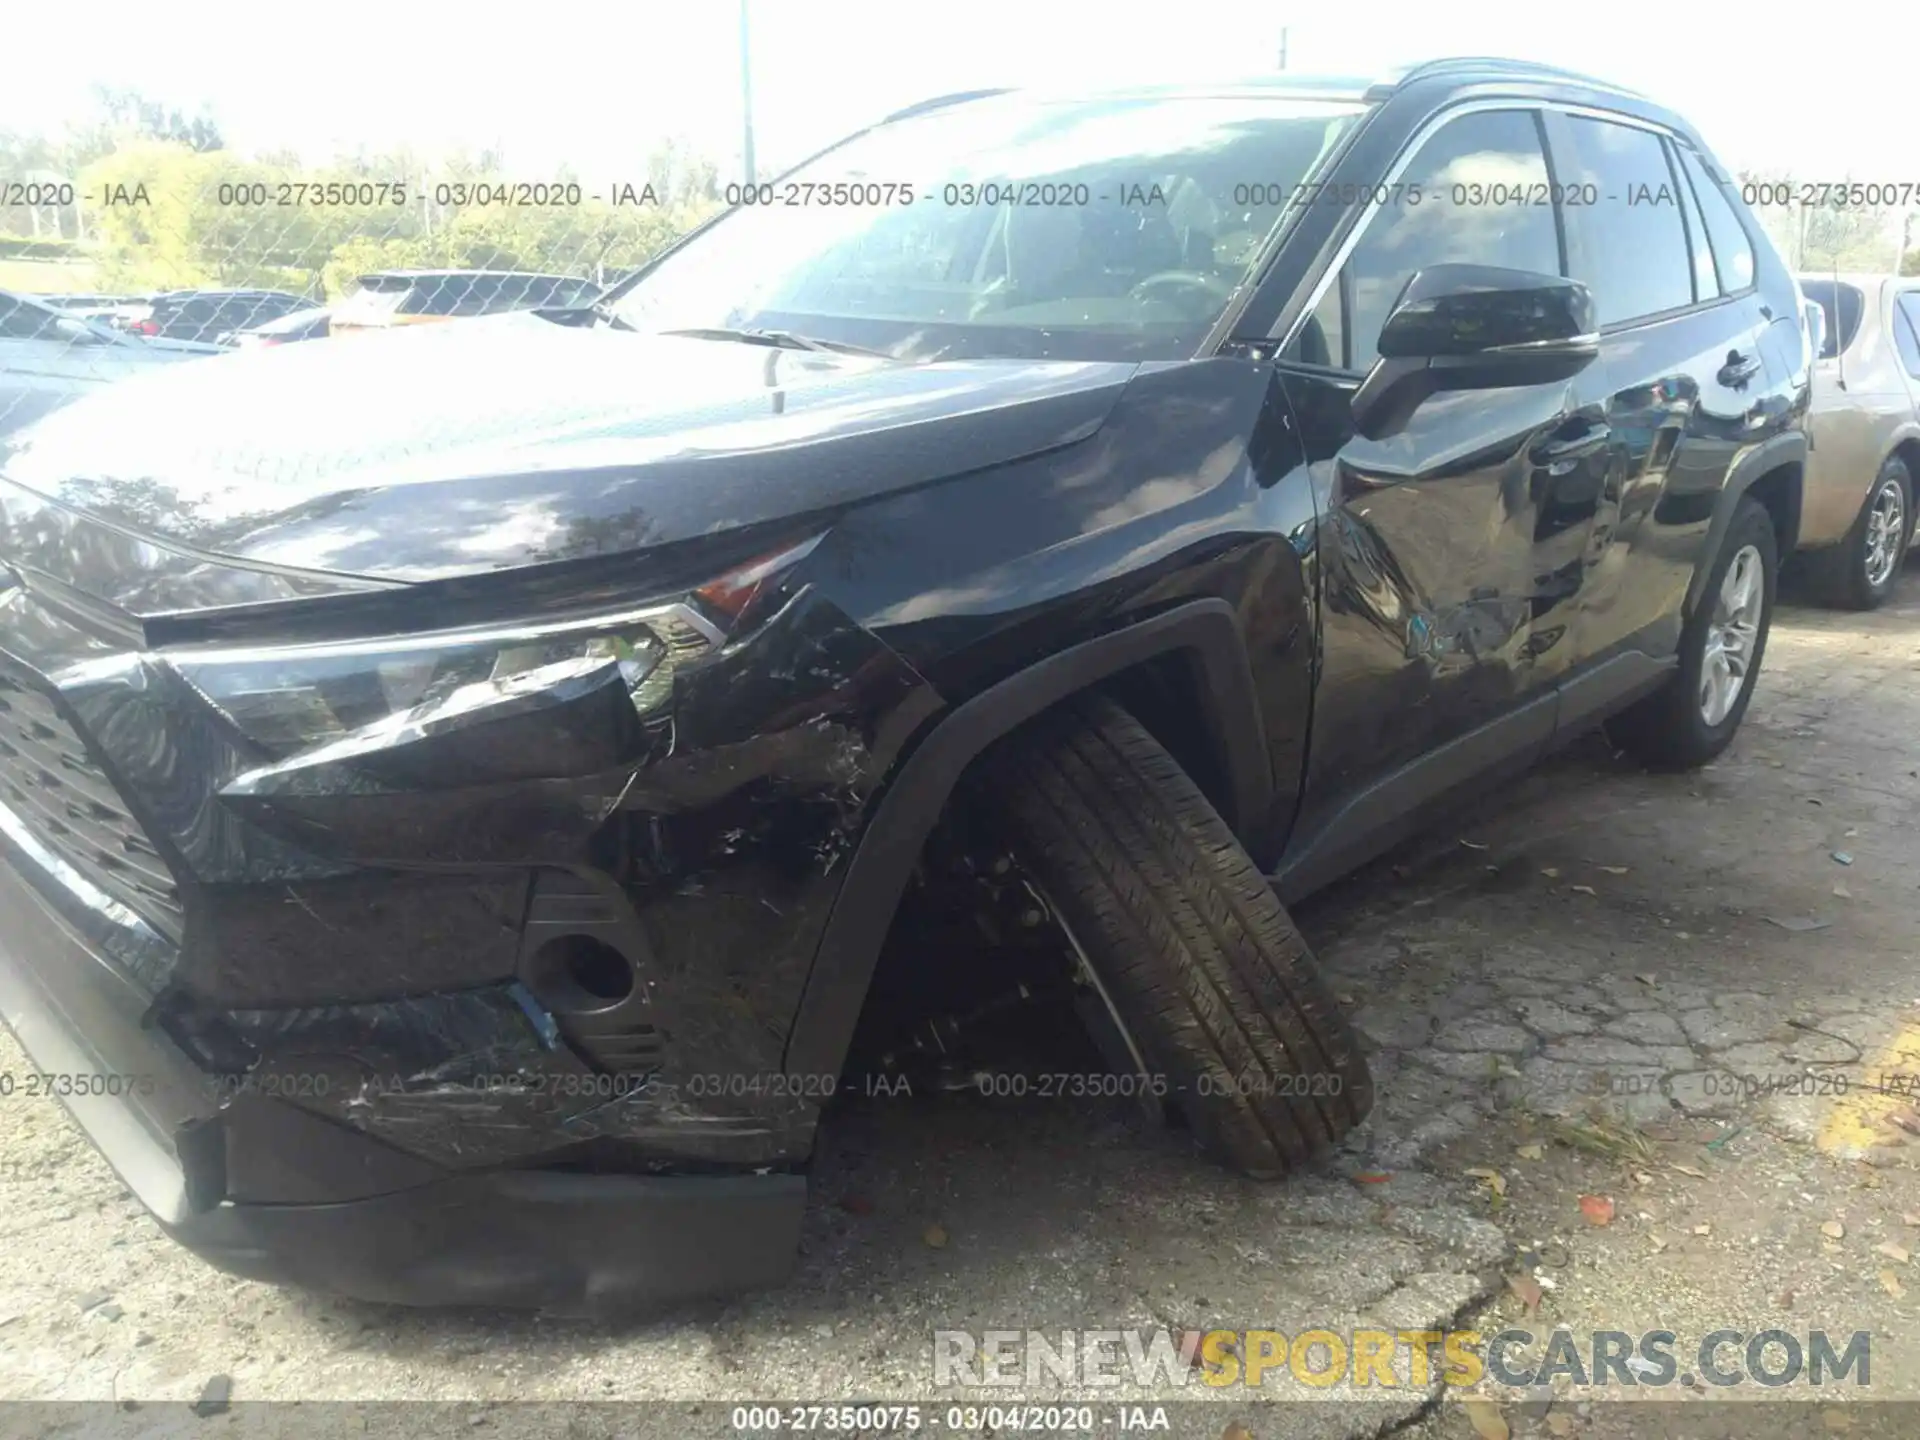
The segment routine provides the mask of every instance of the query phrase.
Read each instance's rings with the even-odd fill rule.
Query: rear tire
[[[1165,1076],[1168,1098],[1186,1118],[1209,1156],[1254,1178],[1275,1179],[1324,1155],[1367,1115],[1373,1101],[1371,1078],[1346,1019],[1324,985],[1310,952],[1271,888],[1189,776],[1125,709],[1105,697],[1084,695],[1046,714],[1006,742],[995,760],[989,797],[1007,844],[1050,903],[1149,1076]]]
[[[1811,590],[1827,605],[1862,611],[1877,608],[1890,597],[1898,583],[1914,529],[1914,483],[1902,459],[1891,455],[1883,464],[1848,535],[1837,545],[1805,555],[1805,567]]]
[[[1743,496],[1709,572],[1698,608],[1685,624],[1680,641],[1678,669],[1661,688],[1608,721],[1606,730],[1614,743],[1651,769],[1673,771],[1696,768],[1718,756],[1728,746],[1745,713],[1761,668],[1775,602],[1778,564],[1775,534],[1770,515],[1758,502]],[[1719,715],[1706,699],[1717,635],[1724,633],[1727,610],[1725,599],[1729,573],[1744,556],[1744,563],[1757,564],[1758,612],[1745,647],[1737,692]]]

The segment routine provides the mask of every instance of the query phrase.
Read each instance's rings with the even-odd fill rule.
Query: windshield
[[[745,202],[659,264],[612,304],[619,317],[641,330],[712,328],[777,330],[885,351],[904,359],[1007,356],[1100,360],[1183,358],[1197,350],[1297,192],[1364,107],[1295,97],[1206,97],[1057,102],[1009,96],[972,101],[883,125],[742,197]]]

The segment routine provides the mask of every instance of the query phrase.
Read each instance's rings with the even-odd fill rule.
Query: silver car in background
[[[0,290],[0,435],[13,431],[97,387],[170,363],[221,353],[216,345],[164,340],[146,340],[119,332],[97,321],[46,304],[34,297]]]
[[[1893,592],[1915,532],[1915,482],[1920,479],[1920,277],[1850,274],[1802,274],[1798,281],[1804,296],[1819,307],[1824,334],[1815,365],[1808,429],[1810,444],[1799,540],[1802,571],[1821,599],[1847,608],[1874,609]]]

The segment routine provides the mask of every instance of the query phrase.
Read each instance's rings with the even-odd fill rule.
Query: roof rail
[[[1580,72],[1544,63],[1491,56],[1457,56],[1439,58],[1403,67],[1383,79],[1374,89],[1381,91],[1393,91],[1416,80],[1444,76],[1461,72],[1498,71],[1516,76],[1558,80],[1642,99],[1650,98],[1638,92],[1612,82]]]
[[[886,115],[880,123],[888,123],[938,109],[996,95],[1009,93],[1013,87],[991,87],[953,93],[918,102]]]

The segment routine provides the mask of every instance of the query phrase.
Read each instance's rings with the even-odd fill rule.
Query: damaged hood
[[[1078,441],[1096,431],[1137,366],[1127,363],[985,360],[909,365],[882,359],[564,325],[524,312],[229,355],[126,380],[0,440],[0,552],[94,592],[115,588],[100,575],[71,574],[75,525],[154,539],[167,548],[259,566],[388,582],[422,581],[643,548],[852,503]]]

